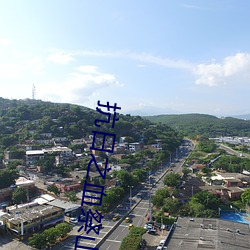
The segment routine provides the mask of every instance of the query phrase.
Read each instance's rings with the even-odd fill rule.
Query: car
[[[126,217],[124,221],[124,222],[128,223],[131,222],[131,219],[128,217]]]
[[[78,223],[78,219],[74,217],[73,217],[69,219],[69,222],[76,224]]]
[[[103,229],[105,227],[101,224],[99,223],[97,224],[93,223],[89,226],[94,227],[98,228],[96,227],[100,225],[100,229]]]
[[[149,229],[147,232],[150,234],[156,234],[156,230],[152,228],[153,229]]]
[[[121,215],[117,214],[111,219],[114,221],[116,221],[120,219],[120,216]]]
[[[149,229],[147,230],[153,229],[153,225],[148,223],[149,224],[146,224],[144,225],[144,229]]]
[[[135,226],[133,224],[129,224],[128,228],[129,226],[129,230],[130,229]]]
[[[155,249],[158,250],[166,250],[168,248],[164,246],[159,246]]]
[[[163,247],[165,244],[165,240],[161,240],[159,246],[159,247]]]

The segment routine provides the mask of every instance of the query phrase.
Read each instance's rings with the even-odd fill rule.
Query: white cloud
[[[211,86],[216,86],[222,84],[226,84],[234,79],[243,80],[250,78],[250,54],[246,53],[237,53],[236,55],[232,56],[225,57],[221,63],[215,63],[213,62],[209,64],[200,64],[194,67],[193,71],[198,78],[196,81],[196,84],[201,85],[201,84]]]
[[[84,65],[86,66],[81,66],[77,68],[77,70],[83,73],[91,73],[89,74],[93,73],[91,74],[98,73],[97,71],[98,67],[90,65]]]
[[[21,78],[23,75],[27,70],[27,66],[23,64],[24,65],[20,64],[11,63],[8,63],[4,64],[0,64],[0,77],[9,78]]]
[[[44,66],[44,62],[41,58],[37,57],[35,57],[28,60],[26,60],[22,63],[0,63],[0,77],[9,78],[17,78],[19,79],[31,74],[39,74],[43,72]]]
[[[71,53],[67,53],[62,51],[58,51],[54,53],[49,55],[47,58],[47,60],[57,64],[67,64],[75,60],[72,55]]]
[[[56,82],[45,84],[43,85],[41,91],[42,96],[45,96],[52,99],[55,99],[60,102],[68,102],[77,103],[81,102],[82,103],[87,100],[92,96],[97,94],[100,89],[110,87],[119,87],[123,86],[117,79],[114,75],[105,73],[98,72],[97,67],[93,66],[81,66],[77,68],[77,70],[70,74],[69,79],[61,83],[54,83]],[[86,70],[89,73],[85,73]]]
[[[146,63],[156,64],[162,66],[169,68],[186,69],[192,70],[192,69],[194,65],[187,61],[183,60],[178,60],[156,56],[148,53],[136,53],[128,51],[111,51],[113,52],[105,51],[78,51],[73,54],[79,55],[94,56],[98,57],[125,58]]]
[[[0,38],[0,45],[5,45],[5,46],[10,44],[11,43],[10,40],[6,39]]]

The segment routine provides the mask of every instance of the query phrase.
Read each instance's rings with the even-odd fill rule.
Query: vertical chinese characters
[[[92,158],[89,163],[83,189],[83,193],[82,197],[81,206],[85,204],[91,206],[91,205],[100,206],[102,205],[103,196],[106,196],[103,185],[99,185],[88,183],[89,177],[89,173],[91,166],[93,163],[103,180],[104,178],[105,180],[107,172],[111,169],[108,166],[108,157],[106,158],[105,167],[103,173],[97,163],[94,154],[89,154]],[[78,232],[84,231],[88,235],[92,231],[99,235],[100,230],[102,227],[101,221],[104,216],[96,210],[94,212],[90,209],[86,213],[82,208],[82,215],[79,216],[79,221],[85,223],[78,230]],[[115,144],[116,134],[99,131],[92,131],[93,135],[93,140],[92,145],[90,148],[91,150],[100,151],[108,153],[113,153]],[[116,110],[121,109],[116,103],[112,107],[107,101],[107,104],[102,104],[98,101],[98,107],[95,108],[104,118],[106,115],[106,120],[96,119],[94,123],[96,127],[101,127],[100,123],[105,123],[109,124],[112,122],[111,128],[114,128],[115,122],[118,121]],[[79,249],[98,249],[94,248],[80,245],[79,240],[83,239],[95,241],[94,237],[78,235],[75,242],[75,250]],[[99,107],[106,108],[108,112],[105,112]],[[110,108],[113,112],[113,114],[110,113]]]

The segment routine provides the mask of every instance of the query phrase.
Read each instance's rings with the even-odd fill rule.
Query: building
[[[4,224],[7,231],[14,235],[18,237],[27,236],[39,231],[50,226],[55,225],[64,221],[64,213],[63,209],[49,205],[40,205],[36,202],[29,203],[6,208],[3,212],[1,216],[1,220]]]
[[[42,150],[30,150],[26,151],[26,165],[28,166],[32,166],[39,160],[43,159],[44,157],[44,151]]]
[[[246,250],[250,249],[250,234],[249,225],[247,224],[223,220],[221,219],[199,218],[189,218],[185,217],[183,218],[179,217],[175,225],[171,231],[166,241],[166,246],[168,250],[193,250],[198,249],[239,250]]]

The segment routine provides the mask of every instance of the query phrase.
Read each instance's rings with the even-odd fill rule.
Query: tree
[[[180,183],[181,179],[180,175],[172,172],[172,173],[166,175],[163,181],[164,185],[166,185],[172,187],[177,187]]]
[[[49,192],[53,192],[55,195],[59,195],[60,193],[59,189],[54,185],[49,185],[47,188],[47,189]]]
[[[65,195],[69,200],[69,201],[73,202],[77,202],[78,198],[77,199],[76,192],[74,191],[68,191],[70,192],[66,192]]]
[[[46,235],[42,234],[35,234],[29,238],[29,244],[33,247],[38,249],[42,249],[46,247],[47,243]]]
[[[101,210],[99,211],[107,212],[109,211],[121,200],[125,193],[124,189],[121,187],[113,187],[115,188],[110,188],[109,190],[105,192],[106,194],[107,195],[103,197],[101,206],[94,206],[94,209]]]
[[[174,199],[169,197],[169,198],[164,199],[164,204],[162,208],[163,213],[164,212],[168,212],[172,214],[177,212],[175,211],[177,211],[179,206],[179,202],[178,199]]]
[[[57,224],[55,228],[61,233],[59,233],[60,235],[58,236],[64,236],[71,231],[72,228],[69,224],[65,223],[59,223],[61,224]]]
[[[12,199],[15,204],[19,204],[27,201],[27,192],[25,188],[21,187],[17,188],[16,188],[12,194]]]
[[[248,188],[242,193],[241,197],[242,203],[247,204],[249,205],[250,203],[250,188]]]
[[[164,188],[156,190],[155,195],[152,196],[152,202],[154,206],[159,207],[163,206],[164,202],[164,200],[168,197],[169,197],[170,194],[168,189],[167,188]]]
[[[218,198],[211,193],[210,193],[206,191],[196,193],[191,199],[191,202],[195,203],[193,202],[199,203],[204,205],[206,209],[212,209],[217,211],[220,203],[219,198]]]
[[[147,176],[147,171],[144,169],[136,169],[131,173],[135,176],[136,176],[139,181],[140,182],[144,182],[146,180]]]
[[[46,229],[42,234],[43,236],[44,234],[46,239],[50,244],[53,243],[51,244],[55,243],[56,239],[60,236],[60,230],[59,232],[58,228],[48,228],[50,229]]]
[[[13,184],[15,184],[15,179],[17,179],[18,175],[16,170],[10,169],[6,169],[8,170],[0,170],[0,189],[9,187],[10,186]]]
[[[185,167],[183,167],[182,170],[183,175],[186,176],[193,171],[189,168]]]
[[[118,171],[116,176],[117,176],[118,179],[121,186],[125,189],[129,188],[127,187],[130,186],[135,186],[139,183],[137,182],[136,184],[136,180],[132,174],[125,170],[121,170],[119,171]]]

